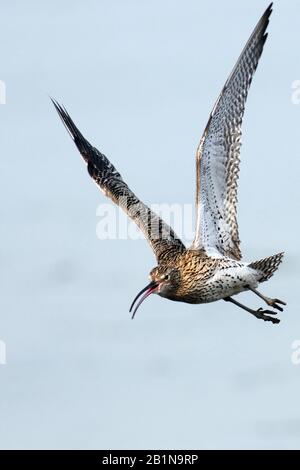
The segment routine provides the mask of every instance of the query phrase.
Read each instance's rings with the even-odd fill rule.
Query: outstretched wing
[[[152,248],[159,263],[163,262],[165,256],[171,251],[182,251],[186,248],[170,227],[148,207],[137,198],[124,181],[119,173],[109,160],[86,140],[75,125],[65,108],[52,99],[52,101],[60,117],[70,134],[87,165],[88,172],[105,195],[122,208],[128,215],[138,226],[142,231],[148,240]]]
[[[196,157],[196,227],[195,238],[192,247],[193,249],[212,248],[224,256],[228,256],[237,260],[241,259],[240,244],[237,219],[237,184],[239,169],[239,160],[241,141],[241,127],[248,91],[267,37],[266,31],[272,10],[272,3],[261,18],[247,43],[225,85],[213,109],[197,150]]]

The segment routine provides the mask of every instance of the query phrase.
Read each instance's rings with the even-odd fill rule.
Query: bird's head
[[[150,271],[149,277],[151,282],[139,292],[133,301],[130,308],[130,312],[133,310],[132,318],[134,318],[135,314],[139,307],[146,298],[151,294],[157,293],[163,297],[171,297],[176,290],[179,284],[179,273],[178,269],[165,266],[157,266]]]

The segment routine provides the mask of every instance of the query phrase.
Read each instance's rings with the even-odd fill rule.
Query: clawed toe
[[[285,302],[280,300],[281,299],[269,299],[267,303],[268,303],[268,305],[274,308],[275,308],[280,311],[283,312],[283,308],[278,305],[278,304],[285,305],[287,304]]]
[[[278,312],[270,310],[266,310],[262,308],[259,308],[257,311],[257,313],[262,314],[278,315],[277,314]]]
[[[277,311],[265,310],[261,308],[260,308],[256,311],[257,315],[257,318],[262,319],[265,321],[270,321],[274,324],[277,324],[281,321],[277,318],[271,317],[265,314],[273,315],[277,315]]]
[[[267,316],[265,316],[263,317],[264,321],[270,321],[274,324],[276,324],[280,323],[280,319]]]
[[[276,302],[274,303],[278,303],[286,306],[287,304],[287,303],[279,299],[272,299]]]
[[[274,308],[280,311],[281,312],[283,312],[283,308],[276,303],[275,300],[267,304]]]

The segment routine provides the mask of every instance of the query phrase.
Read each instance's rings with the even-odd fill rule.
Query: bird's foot
[[[278,313],[275,311],[269,310],[265,310],[261,308],[260,308],[255,312],[255,316],[260,319],[262,319],[265,321],[270,321],[274,324],[277,324],[281,321],[277,318],[275,318],[268,315],[275,315]]]
[[[266,303],[270,306],[277,309],[282,312],[283,310],[283,308],[279,305],[278,304],[284,305],[285,306],[286,304],[287,303],[279,299],[275,298],[276,299],[266,298]]]

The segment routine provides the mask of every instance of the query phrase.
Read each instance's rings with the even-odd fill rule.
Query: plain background
[[[2,2],[0,19],[1,77],[7,88],[7,103],[0,106],[1,126],[0,150],[1,218],[0,275],[0,337],[7,345],[7,365],[0,365],[0,448],[56,448],[300,448],[300,367],[291,362],[293,340],[300,339],[299,282],[299,150],[300,105],[292,104],[292,83],[300,77],[299,36],[299,1],[276,1],[269,29],[269,37],[249,95],[244,122],[239,199],[240,232],[245,260],[253,260],[285,250],[284,265],[261,291],[289,302],[279,326],[265,323],[224,302],[196,306],[174,303],[152,295],[144,304],[133,322],[127,310],[137,291],[143,287],[156,260],[145,240],[100,240],[96,237],[97,205],[108,202],[89,179],[82,160],[56,114],[47,94],[63,102],[85,136],[110,158],[134,190],[147,203],[191,203],[194,199],[195,178],[194,153],[213,104],[247,39],[268,3],[263,1],[152,0],[25,1]],[[256,308],[263,305],[254,295],[242,294],[239,299]]]

